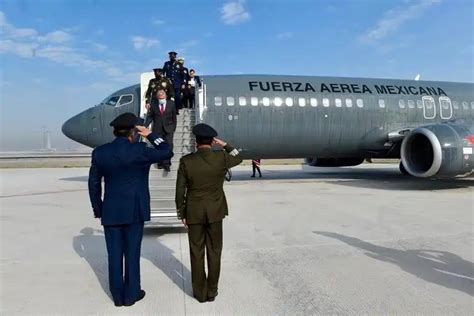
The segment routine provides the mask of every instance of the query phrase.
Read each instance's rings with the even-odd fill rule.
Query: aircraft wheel
[[[409,174],[401,161],[400,161],[399,165],[399,169],[402,174],[405,175],[409,175]]]

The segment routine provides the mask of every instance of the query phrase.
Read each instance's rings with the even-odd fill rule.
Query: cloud
[[[100,52],[107,50],[107,46],[102,44],[91,41],[83,41],[80,43],[88,45],[83,47],[73,47],[72,35],[66,29],[58,30],[42,34],[31,28],[18,28],[8,22],[3,12],[0,10],[0,54],[9,54],[25,58],[35,58],[44,59],[57,64],[70,67],[74,67],[84,72],[93,72],[102,74],[106,79],[106,81],[123,84],[136,83],[139,79],[139,72],[143,70],[142,65],[126,60],[113,60],[107,59],[101,60],[91,54],[91,47]],[[150,47],[158,44],[158,40],[149,39],[140,37],[137,39],[138,47]]]
[[[148,38],[140,36],[133,36],[131,39],[132,42],[135,49],[137,50],[141,50],[145,48],[149,48],[154,47],[159,45],[159,40],[151,38]]]
[[[153,18],[151,24],[152,22],[152,24],[157,26],[165,24],[166,22],[162,20],[154,18],[154,20]]]
[[[38,33],[37,31],[31,28],[17,28],[12,25],[8,23],[4,13],[0,10],[0,34],[4,38],[12,38],[16,39],[21,38],[28,38],[35,37],[39,34]]]
[[[365,43],[373,43],[382,39],[391,33],[395,32],[402,24],[423,14],[430,7],[441,2],[441,0],[419,0],[407,6],[394,9],[387,11],[374,27],[368,30],[359,37],[360,42]]]
[[[60,30],[58,31],[50,32],[43,36],[39,36],[38,39],[40,41],[56,43],[62,43],[67,42],[72,40],[72,35],[67,32]]]
[[[230,1],[224,4],[221,9],[221,20],[226,24],[230,25],[235,24],[242,23],[249,20],[251,16],[249,12],[244,8],[245,0],[239,0],[235,1]]]
[[[0,40],[0,53],[8,53],[12,54],[17,55],[24,58],[29,58],[34,57],[37,45],[33,43],[19,43],[9,39],[5,39],[7,40]]]
[[[287,39],[292,38],[294,34],[291,32],[287,32],[289,31],[285,32],[283,32],[276,35],[277,39]]]

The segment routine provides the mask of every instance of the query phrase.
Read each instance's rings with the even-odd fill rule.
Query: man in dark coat
[[[90,199],[95,217],[100,218],[104,229],[108,255],[109,287],[116,306],[130,306],[143,298],[145,294],[140,285],[140,253],[144,222],[150,220],[150,214],[149,173],[150,165],[171,158],[173,154],[168,144],[161,138],[143,126],[135,126],[138,122],[138,118],[132,113],[123,113],[109,124],[114,127],[115,140],[111,142],[98,147],[93,151],[88,183]],[[141,136],[146,137],[155,148],[147,147],[145,143],[133,143],[135,127]],[[102,179],[104,179],[105,191],[102,200]]]
[[[178,112],[182,107],[181,100],[181,96],[182,90],[186,80],[186,78],[183,73],[183,66],[177,61],[176,56],[177,58],[177,53],[172,50],[169,54],[169,61],[165,62],[165,63],[162,69],[163,75],[171,81],[173,85],[175,93],[175,97],[176,107]]]
[[[171,150],[173,150],[173,139],[177,124],[177,110],[175,104],[172,100],[168,100],[165,90],[159,89],[157,93],[157,97],[152,99],[144,125],[147,126],[151,121],[153,122],[152,131],[157,134],[158,134],[171,146]],[[171,164],[171,160],[165,160],[162,164],[158,164],[158,168],[163,168],[169,172]]]
[[[198,124],[193,128],[193,132],[196,136],[197,151],[181,158],[177,176],[176,191],[176,205],[178,212],[178,216],[188,230],[188,236],[190,249],[192,285],[195,298],[200,302],[213,301],[218,293],[218,283],[220,272],[223,233],[222,222],[228,211],[226,199],[223,188],[224,179],[229,169],[241,163],[243,159],[239,156],[239,151],[223,141],[216,138],[217,132],[207,124]],[[213,151],[211,148],[212,144],[220,146],[225,150]],[[206,278],[204,258],[206,252],[208,274]]]

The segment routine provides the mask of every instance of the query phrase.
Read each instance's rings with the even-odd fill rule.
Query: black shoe
[[[196,300],[201,303],[204,303],[208,301],[206,300],[200,300],[194,295],[193,295]]]
[[[217,292],[215,296],[207,297],[207,301],[210,302],[211,302],[215,301],[215,297],[218,295]]]
[[[114,305],[117,307],[122,307],[123,305],[123,303],[119,302],[114,302]]]
[[[165,167],[164,165],[164,169],[166,172],[170,172],[170,167],[171,166],[167,165]]]
[[[140,292],[138,298],[134,301],[136,302],[130,303],[126,303],[122,305],[126,306],[131,306],[135,304],[137,302],[141,300],[145,297],[146,293],[144,290],[140,290]]]
[[[251,178],[255,178],[255,175],[252,175]]]
[[[262,175],[260,173],[259,178],[262,178]]]
[[[163,165],[159,164],[157,164],[157,168],[159,169],[163,169],[164,168]]]

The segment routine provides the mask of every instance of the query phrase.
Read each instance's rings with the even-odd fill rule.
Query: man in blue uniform
[[[95,218],[100,218],[104,228],[108,257],[109,281],[109,288],[116,306],[130,306],[144,298],[145,294],[140,285],[140,253],[144,222],[150,220],[150,199],[148,183],[148,177],[151,164],[161,162],[173,156],[169,145],[161,138],[142,126],[136,126],[139,120],[133,113],[123,113],[109,124],[114,127],[115,140],[111,142],[98,147],[93,151],[88,183],[90,198]],[[138,143],[131,142],[135,137],[135,128],[141,136],[146,137],[155,148],[147,147],[144,142]],[[103,201],[101,183],[104,178],[105,189]]]
[[[185,82],[186,78],[183,74],[183,66],[177,61],[176,56],[177,58],[177,53],[172,50],[169,54],[169,61],[165,62],[164,67],[163,65],[162,71],[165,77],[171,80],[175,93],[175,103],[178,110],[179,115],[179,109],[183,108],[182,107],[181,100],[181,91]]]

